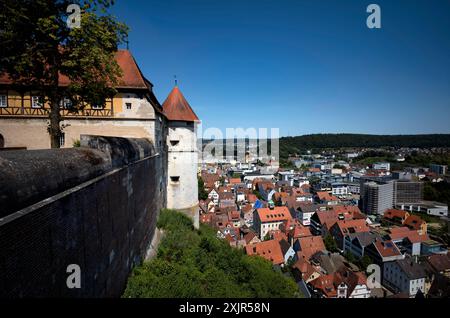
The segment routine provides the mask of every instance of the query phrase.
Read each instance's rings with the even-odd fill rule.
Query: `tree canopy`
[[[417,147],[421,148],[438,147],[450,147],[450,134],[405,135],[378,135],[356,134],[313,134],[293,137],[281,137],[279,144],[281,158],[286,158],[290,155],[295,154],[300,154],[304,153],[305,149],[335,148],[339,147],[346,148],[371,147],[375,148],[380,147]]]

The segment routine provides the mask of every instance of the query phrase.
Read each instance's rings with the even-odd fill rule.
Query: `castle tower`
[[[194,220],[194,224],[198,227],[199,218],[198,215],[198,183],[197,179],[198,159],[197,136],[197,126],[200,121],[184,97],[177,85],[176,85],[170,93],[163,104],[163,110],[168,120],[168,134],[167,138],[168,152],[168,170],[167,193],[167,208],[176,209],[180,210],[191,216]]]

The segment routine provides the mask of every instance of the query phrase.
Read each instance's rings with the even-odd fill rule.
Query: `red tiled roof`
[[[365,232],[369,232],[369,228],[365,220],[363,219],[356,219],[354,220],[340,220],[336,222],[336,224],[339,228],[342,234],[345,235],[355,233]]]
[[[228,212],[228,220],[231,221],[236,221],[240,219],[240,213],[237,211],[232,211]]]
[[[262,223],[263,222],[273,222],[286,221],[291,219],[291,215],[287,207],[283,206],[281,207],[274,207],[274,209],[266,208],[261,208],[257,209],[257,212]]]
[[[270,241],[265,241],[245,246],[246,254],[251,255],[258,255],[270,261],[275,265],[279,265],[284,263],[284,259],[281,247],[278,241],[274,240],[268,240]]]
[[[398,218],[403,220],[404,219],[408,216],[409,216],[409,213],[405,211],[396,209],[387,209],[383,216],[388,219]]]
[[[175,86],[166,99],[163,104],[163,110],[169,120],[178,121],[186,121],[191,122],[200,121],[196,114],[194,112],[189,104],[177,86]]]
[[[307,237],[302,237],[298,239],[298,242],[300,246],[300,251],[298,252],[300,256],[307,260],[313,255],[318,252],[325,250],[325,245],[321,236],[311,236]]]
[[[118,86],[115,88],[126,88],[149,89],[148,85],[153,85],[147,80],[146,80],[139,68],[130,51],[121,49],[115,53],[115,58],[123,73],[121,77],[118,81]],[[66,86],[70,84],[69,78],[65,75],[59,74],[59,86]],[[0,84],[11,84],[12,82],[7,73],[0,76]]]
[[[241,179],[239,178],[231,178],[228,180],[230,184],[235,184],[242,183]]]
[[[246,242],[246,244],[249,244],[251,240],[252,240],[256,237],[257,239],[257,236],[255,232],[252,231],[244,235],[244,239]]]
[[[372,243],[374,244],[377,250],[382,257],[388,257],[401,255],[400,251],[394,243],[390,240],[383,241],[379,240],[376,240],[376,241]]]
[[[416,230],[420,230],[422,224],[426,223],[426,222],[416,215],[409,215],[411,216],[407,217],[404,223],[404,225],[405,225],[412,228]]]
[[[408,238],[411,243],[416,243],[423,242],[429,239],[428,235],[426,234],[422,234],[422,235],[417,232],[417,230],[412,230],[407,227],[395,227],[390,229],[390,232],[389,237],[393,240],[400,240],[406,238]]]
[[[287,241],[288,239],[286,235],[286,234],[279,230],[273,230],[275,231],[271,231],[272,237],[272,239],[278,241],[285,240]]]
[[[317,195],[320,200],[327,201],[337,201],[338,199],[334,196],[330,195],[328,192],[324,191],[320,191],[316,193],[318,194]]]
[[[254,194],[247,194],[247,200],[251,203],[252,203],[256,202],[257,198],[258,197]]]
[[[328,298],[332,298],[337,296],[337,291],[334,285],[334,274],[331,274],[327,275],[323,275],[312,281],[310,283],[314,288],[315,289],[321,290],[324,295]]]
[[[316,270],[309,262],[303,259],[298,259],[294,265],[292,267],[297,269],[301,272],[302,276],[302,279],[306,281],[307,280],[311,277]]]
[[[292,237],[295,239],[299,238],[304,237],[312,236],[312,234],[309,227],[304,226],[298,223],[296,223],[293,230],[291,232]]]

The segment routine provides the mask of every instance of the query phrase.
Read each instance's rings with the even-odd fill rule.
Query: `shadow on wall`
[[[93,136],[81,136],[81,148],[0,152],[0,286],[0,297],[26,297],[47,296],[70,297],[119,297],[123,291],[131,268],[145,257],[155,229],[157,216],[165,201],[165,191],[160,191],[159,187],[163,172],[159,169],[161,156],[155,153],[153,146],[148,140]],[[66,282],[69,275],[66,270],[70,264],[79,265],[81,272],[81,288],[68,288]]]

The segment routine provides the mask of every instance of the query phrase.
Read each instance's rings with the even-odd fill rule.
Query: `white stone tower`
[[[197,179],[198,159],[197,136],[197,126],[200,121],[179,89],[176,84],[163,104],[163,110],[167,117],[168,121],[168,134],[167,138],[168,152],[168,170],[167,193],[167,207],[173,209],[181,210],[192,217],[197,228],[199,220],[198,211],[198,183]]]

